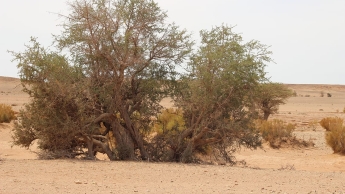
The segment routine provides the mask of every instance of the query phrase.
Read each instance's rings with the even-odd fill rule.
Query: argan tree
[[[80,154],[93,158],[97,152],[105,153],[112,160],[152,159],[158,161],[167,161],[190,162],[194,161],[196,153],[213,153],[231,162],[233,152],[241,145],[254,148],[260,145],[260,138],[253,122],[256,113],[251,108],[257,97],[259,84],[266,81],[264,67],[271,61],[269,48],[257,41],[244,42],[239,34],[234,33],[230,27],[224,25],[213,28],[209,31],[201,31],[201,43],[199,49],[191,53],[192,43],[188,34],[173,24],[166,23],[167,15],[151,0],[76,0],[69,4],[71,12],[62,18],[66,18],[61,35],[55,35],[55,52],[44,48],[34,39],[23,53],[12,53],[19,62],[20,76],[26,92],[30,94],[32,100],[21,113],[19,121],[13,131],[14,144],[28,147],[34,139],[39,139],[39,147],[47,151],[73,157]],[[173,97],[177,110],[161,111],[160,101],[167,96]],[[182,76],[175,68],[182,64],[189,71]]]
[[[263,83],[259,85],[257,89],[258,89],[257,104],[259,109],[263,115],[263,120],[267,120],[270,115],[275,113],[278,111],[279,105],[284,104],[285,104],[286,100],[291,97],[293,96],[293,91],[286,86],[286,85],[279,83],[274,83],[271,82],[267,83]]]
[[[239,146],[243,145],[251,148],[255,148],[260,145],[260,139],[252,122],[255,117],[249,109],[256,94],[254,89],[259,86],[259,83],[266,80],[264,69],[266,63],[271,61],[270,56],[271,53],[266,46],[257,41],[244,42],[241,36],[233,32],[233,28],[224,25],[212,28],[210,31],[205,30],[201,31],[201,45],[197,51],[193,55],[189,64],[190,76],[184,79],[183,82],[185,87],[181,89],[181,93],[176,99],[176,105],[184,110],[184,115],[186,129],[180,133],[177,143],[175,156],[182,161],[191,161],[196,150],[211,149],[213,153],[217,154],[230,162],[232,161],[232,154]]]
[[[64,137],[67,147],[82,147],[87,145],[89,149],[89,156],[96,151],[107,153],[110,159],[132,159],[136,157],[135,152],[138,148],[141,159],[147,159],[149,156],[144,145],[143,135],[149,126],[151,117],[156,115],[160,109],[159,101],[171,91],[176,75],[175,67],[181,63],[190,51],[192,43],[187,33],[174,25],[166,22],[167,15],[151,0],[78,0],[69,4],[71,11],[69,15],[61,17],[66,19],[63,25],[63,31],[61,35],[56,35],[57,48],[68,55],[62,60],[61,55],[42,55],[46,50],[35,46],[29,48],[27,52],[13,54],[20,62],[18,66],[21,70],[21,77],[28,89],[33,85],[35,89],[26,90],[33,96],[33,101],[26,111],[22,112],[23,122],[19,123],[14,136],[15,144],[29,146],[28,142],[22,144],[22,137],[27,137],[31,140],[39,136],[42,142],[49,142],[52,147],[63,142],[56,142],[53,137]],[[110,150],[108,137],[110,131],[116,142],[116,150]],[[99,135],[98,128],[102,123],[106,129]],[[48,123],[58,122],[59,126],[53,125],[49,128],[45,128]],[[49,69],[55,66],[61,70],[53,69],[53,76],[49,75]],[[41,95],[43,89],[50,88],[46,95]],[[52,139],[46,139],[47,134],[51,135]],[[61,130],[67,128],[76,132]],[[46,76],[54,78],[53,80],[46,79]],[[59,120],[53,120],[51,114]],[[34,71],[26,70],[34,67]],[[61,78],[55,81],[55,76]],[[34,104],[43,102],[46,104]],[[41,144],[41,148],[47,148]],[[77,72],[71,75],[73,71]]]
[[[88,93],[83,84],[85,78],[80,67],[76,66],[70,66],[67,58],[58,53],[47,50],[40,46],[36,39],[32,38],[29,45],[26,46],[26,51],[21,53],[13,53],[15,59],[19,60],[19,65],[21,82],[24,87],[24,91],[28,93],[31,98],[31,102],[25,106],[25,110],[21,110],[19,120],[13,131],[14,144],[29,147],[33,140],[39,139],[39,147],[44,150],[59,154],[61,156],[75,157],[83,147],[83,143],[78,141],[78,137],[87,134],[92,134],[96,128],[84,128],[84,126],[91,122],[95,116],[92,104],[85,99]]]

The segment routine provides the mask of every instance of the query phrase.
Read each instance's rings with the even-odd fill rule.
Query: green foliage
[[[325,131],[330,131],[332,127],[337,128],[338,128],[338,127],[343,125],[343,119],[338,117],[327,117],[325,118],[324,118],[319,122],[321,126],[325,129],[327,130]]]
[[[16,119],[15,112],[13,111],[11,106],[4,104],[0,104],[0,123],[7,123],[12,122],[10,121]]]
[[[157,122],[154,123],[153,130],[159,134],[162,134],[174,132],[179,132],[185,129],[185,123],[183,119],[183,113],[181,109],[177,109],[171,108],[170,109],[166,109],[161,112],[158,116]]]
[[[193,151],[202,146],[210,145],[213,153],[219,153],[222,158],[231,163],[231,156],[238,146],[242,145],[254,148],[260,144],[256,133],[251,121],[253,117],[252,112],[246,109],[252,102],[252,100],[255,96],[254,88],[258,86],[259,82],[265,80],[265,73],[264,71],[265,63],[271,61],[270,56],[271,52],[267,50],[266,46],[255,40],[244,42],[239,34],[234,33],[233,28],[222,24],[222,26],[215,27],[208,31],[204,30],[200,32],[202,42],[200,47],[192,57],[189,64],[190,76],[184,78],[181,82],[182,87],[180,95],[175,98],[177,107],[183,108],[183,114],[186,125],[186,130],[181,133],[179,141],[184,143],[180,147],[181,156],[188,156],[182,152],[192,149]]]
[[[147,141],[150,142],[148,146],[148,150],[151,156],[151,159],[155,161],[177,161],[175,157],[176,155],[178,145],[178,137],[181,132],[185,129],[185,123],[183,117],[183,111],[180,109],[169,108],[171,109],[165,109],[158,115],[157,119],[153,122],[151,131],[154,132],[148,135],[152,137]]]
[[[194,162],[196,153],[210,153],[220,156],[228,162],[232,162],[232,154],[241,146],[255,148],[261,144],[260,136],[253,123],[257,113],[251,109],[259,93],[256,89],[260,84],[267,81],[264,68],[271,61],[269,47],[254,40],[245,43],[241,36],[233,32],[233,28],[224,25],[200,32],[201,42],[199,49],[190,55],[193,44],[188,33],[174,24],[166,23],[167,15],[151,0],[88,0],[70,2],[71,11],[63,25],[63,32],[55,37],[57,52],[53,52],[41,47],[34,38],[24,53],[12,53],[19,62],[20,76],[26,92],[32,97],[32,101],[21,113],[22,120],[18,122],[13,132],[14,144],[27,147],[35,139],[39,139],[39,145],[43,150],[68,155],[87,154],[91,159],[96,152],[106,153],[110,159],[128,160],[149,159],[164,161]],[[167,96],[171,96],[175,101],[178,109],[161,111],[160,101]],[[179,74],[175,68],[184,63],[187,70],[185,75]],[[157,122],[153,125],[156,135],[150,134],[152,127],[152,118],[157,118]],[[101,123],[105,126],[105,130],[100,133],[99,128]],[[184,62],[189,56],[191,61]]]
[[[92,118],[87,107],[87,103],[82,100],[86,95],[82,86],[74,84],[79,81],[83,76],[77,66],[69,66],[67,58],[55,52],[51,52],[41,47],[35,39],[31,39],[31,45],[27,45],[27,50],[23,53],[13,53],[16,59],[20,61],[18,65],[20,72],[20,78],[25,90],[32,98],[31,102],[25,106],[25,110],[20,111],[21,120],[15,126],[13,132],[14,144],[26,147],[30,146],[31,142],[36,139],[39,139],[38,144],[41,149],[48,151],[64,153],[66,152],[75,152],[84,146],[77,143],[75,136],[79,133],[88,131],[82,129]]]
[[[258,90],[257,103],[259,108],[263,115],[263,119],[266,120],[268,119],[269,115],[276,113],[278,111],[279,105],[284,104],[285,104],[286,100],[292,96],[294,95],[293,91],[286,86],[286,85],[279,83],[263,83],[258,86]]]
[[[21,53],[12,52],[15,60],[19,61],[20,76],[26,92],[30,94],[33,100],[22,113],[23,119],[14,130],[14,144],[27,147],[33,139],[39,139],[39,144],[42,149],[59,153],[65,153],[58,150],[67,150],[73,154],[79,154],[86,147],[90,158],[95,151],[106,153],[111,160],[113,155],[118,155],[117,159],[128,159],[133,160],[137,155],[144,159],[148,158],[142,138],[145,134],[150,123],[150,118],[155,116],[161,108],[159,104],[161,99],[172,93],[178,74],[174,68],[182,63],[191,49],[192,43],[190,36],[185,30],[181,30],[175,25],[166,22],[167,16],[165,12],[160,9],[156,3],[150,0],[116,0],[94,1],[74,1],[69,3],[71,11],[62,25],[64,31],[55,37],[57,52],[53,52],[41,47],[36,40],[32,39],[25,52]],[[107,129],[105,133],[100,134],[98,130],[100,123],[104,123]],[[117,148],[111,150],[109,145],[114,145],[113,139],[116,139]],[[108,138],[110,129],[114,138]],[[134,155],[137,147],[141,154]]]
[[[325,134],[326,143],[331,147],[335,154],[336,153],[345,154],[345,127],[342,122],[341,123],[339,119],[338,122],[339,123],[334,123],[330,125],[329,124],[329,129]]]

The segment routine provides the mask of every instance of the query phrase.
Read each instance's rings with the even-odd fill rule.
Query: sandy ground
[[[241,166],[213,165],[205,165],[166,163],[132,162],[90,161],[76,160],[37,160],[34,147],[28,150],[17,147],[11,147],[11,136],[10,131],[14,124],[0,124],[0,194],[23,193],[345,193],[345,157],[333,153],[331,149],[326,145],[324,138],[324,131],[318,124],[314,127],[308,124],[329,116],[345,117],[343,110],[345,106],[345,86],[335,85],[288,85],[297,92],[297,97],[290,98],[286,105],[281,106],[278,114],[274,115],[270,119],[276,118],[297,124],[296,135],[301,138],[314,140],[315,147],[304,149],[299,148],[291,149],[282,149],[276,150],[264,145],[263,149],[253,150],[243,149],[235,155],[238,160],[244,160],[247,164]],[[21,91],[20,81],[16,79],[0,77],[0,103],[12,105],[14,110],[18,111],[28,99],[27,95]],[[331,98],[319,96],[321,91],[332,94]],[[162,104],[169,105],[169,101],[167,98]],[[303,97],[307,94],[311,97]]]

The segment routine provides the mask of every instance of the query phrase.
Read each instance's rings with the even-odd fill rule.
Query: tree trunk
[[[93,149],[93,142],[92,138],[88,137],[85,137],[86,141],[87,141],[88,149],[88,155],[89,159],[94,159],[95,157]]]
[[[140,151],[141,157],[143,160],[147,160],[149,157],[149,156],[145,148],[144,147],[143,140],[137,128],[135,127],[134,126],[127,112],[124,107],[121,107],[120,112],[121,115],[124,120],[126,125],[126,129],[129,131],[134,142],[138,147]]]
[[[104,143],[100,141],[93,138],[91,138],[93,142],[94,145],[98,146],[99,150],[98,150],[94,148],[94,150],[98,151],[99,152],[107,154],[108,158],[111,160],[115,160],[113,152],[110,149],[108,143]]]
[[[118,152],[118,155],[119,159],[124,160],[133,160],[135,159],[134,148],[134,144],[130,135],[128,131],[123,128],[118,121],[119,120],[114,120],[111,125],[112,125],[112,131],[115,137],[116,141],[116,148]]]
[[[266,111],[264,111],[264,118],[262,119],[267,120],[268,120],[268,118],[270,114],[270,112]]]

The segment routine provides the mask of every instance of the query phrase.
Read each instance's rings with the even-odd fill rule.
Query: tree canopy
[[[263,115],[263,120],[267,120],[270,115],[275,113],[278,111],[279,105],[285,104],[286,100],[290,97],[293,96],[293,91],[290,89],[285,85],[280,83],[275,83],[270,82],[266,83],[263,83],[259,85],[258,90],[258,101],[257,99],[258,106],[260,110]]]
[[[231,162],[233,153],[237,147],[243,145],[254,149],[260,145],[260,137],[253,123],[255,112],[250,109],[258,94],[256,89],[262,82],[267,81],[264,69],[267,63],[271,61],[269,47],[254,40],[245,42],[239,34],[234,33],[232,27],[224,25],[200,31],[201,43],[196,51],[192,50],[193,42],[189,34],[172,23],[168,23],[166,13],[152,0],[77,0],[70,3],[71,13],[65,17],[62,34],[54,35],[57,51],[51,51],[41,46],[36,39],[32,39],[26,51],[20,53],[12,52],[15,59],[19,61],[20,77],[27,93],[31,96],[32,100],[21,113],[21,118],[14,130],[14,144],[28,147],[34,139],[39,139],[40,148],[60,155],[74,157],[81,154],[93,159],[97,152],[106,153],[111,160],[123,160],[150,159],[158,161],[176,161],[189,162],[194,161],[196,153],[214,153]],[[171,97],[174,101],[176,109],[164,112],[160,103],[164,97]],[[177,70],[182,65],[188,72],[183,74]],[[169,128],[163,123],[169,123]]]

